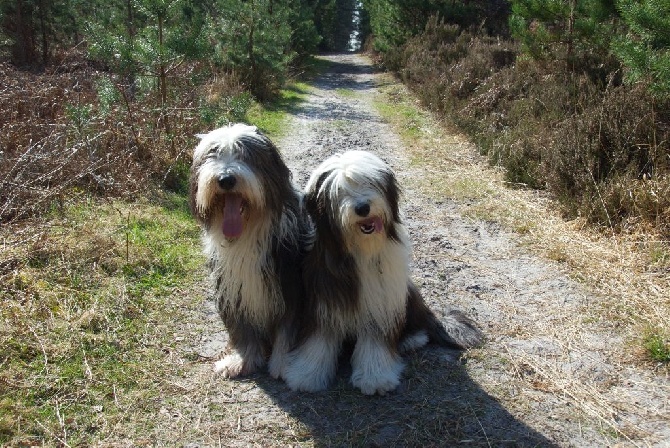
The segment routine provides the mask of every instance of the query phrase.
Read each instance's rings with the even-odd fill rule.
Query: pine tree
[[[72,40],[76,40],[77,28],[75,0],[0,0],[0,35],[6,38],[0,40],[10,55],[12,61],[18,65],[48,65],[52,56],[57,49],[68,48],[72,45]]]
[[[649,83],[650,91],[659,97],[670,97],[670,0],[620,0],[617,5],[623,19],[628,28],[628,34],[615,39],[613,46],[614,53],[620,58],[626,68],[627,79],[632,82],[644,80]]]
[[[308,0],[293,0],[286,5],[290,8],[289,18],[292,35],[290,43],[290,47],[296,56],[295,61],[299,61],[310,55],[316,53],[321,37],[315,25],[315,6],[311,4]]]
[[[203,31],[205,20],[204,11],[197,2],[186,0],[118,0],[114,2],[109,2],[106,11],[99,14],[88,27],[87,34],[91,56],[108,64],[114,73],[121,75],[132,92],[137,88],[137,83],[149,82],[149,91],[153,88],[159,92],[160,103],[164,105],[168,94],[168,79],[175,68],[185,60],[198,58],[203,55],[206,47]]]
[[[247,1],[231,0],[220,0],[217,5],[220,17],[214,19],[209,29],[211,40],[215,43],[216,55],[223,65],[239,73],[254,95],[262,99],[270,96],[283,82],[290,63],[295,55],[291,50],[292,29],[289,24],[291,11],[281,3],[273,0],[251,0]]]
[[[370,27],[375,39],[375,47],[381,51],[387,51],[403,44],[408,38],[424,31],[430,17],[438,17],[446,23],[457,25],[462,29],[475,28],[490,32],[506,32],[507,26],[508,4],[503,0],[362,0],[363,5],[369,16]]]
[[[580,66],[586,63],[584,60],[587,55],[597,54],[603,57],[608,53],[613,29],[615,24],[616,14],[612,0],[512,0],[512,13],[510,17],[510,28],[514,37],[520,40],[526,53],[537,59],[556,60],[564,61],[573,69],[577,68],[588,69]]]

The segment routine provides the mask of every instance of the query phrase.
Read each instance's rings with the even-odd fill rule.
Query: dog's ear
[[[306,191],[305,196],[305,202],[306,208],[309,214],[313,217],[317,216],[319,213],[319,193],[325,180],[331,172],[322,172],[319,176],[316,182],[312,184],[310,188]]]
[[[193,216],[199,221],[201,222],[205,221],[206,217],[202,210],[199,210],[197,206],[196,200],[198,189],[198,167],[192,167],[191,172],[189,178],[189,206]]]
[[[305,194],[305,207],[308,213],[313,217],[317,207],[316,201],[317,203],[317,196],[314,192],[309,192]]]
[[[400,222],[399,209],[399,202],[401,193],[401,189],[393,172],[390,170],[384,173],[384,180],[383,184],[384,186],[383,193],[388,204],[392,212],[394,222]]]

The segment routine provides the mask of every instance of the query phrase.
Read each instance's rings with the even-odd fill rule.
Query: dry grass
[[[397,125],[405,126],[403,133],[413,161],[423,167],[428,176],[421,180],[420,187],[434,196],[460,199],[469,203],[466,214],[479,219],[499,222],[519,234],[519,241],[530,249],[569,268],[573,277],[585,283],[602,294],[603,300],[591,311],[593,319],[603,319],[622,324],[626,339],[631,344],[627,351],[629,355],[641,361],[660,362],[642,348],[651,334],[670,344],[670,243],[648,226],[640,226],[625,233],[595,229],[582,219],[565,221],[554,203],[541,193],[513,188],[506,182],[502,170],[488,167],[486,159],[475,155],[476,151],[465,137],[454,137],[453,129],[447,133],[429,114],[421,112],[417,105],[400,93],[403,89],[397,86],[385,94],[391,99],[391,107],[383,114]],[[413,116],[411,129],[406,129],[407,115]]]

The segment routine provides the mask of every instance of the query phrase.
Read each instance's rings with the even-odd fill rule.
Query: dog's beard
[[[343,230],[343,234],[346,245],[351,252],[363,256],[374,256],[383,250],[384,246],[387,242],[386,227],[382,216],[375,215],[366,218],[349,221]]]

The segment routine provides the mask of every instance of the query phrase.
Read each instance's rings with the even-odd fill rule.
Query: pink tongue
[[[380,216],[375,216],[358,222],[361,225],[374,225],[374,232],[377,233],[381,232],[383,228],[383,222]]]
[[[375,232],[377,233],[382,231],[383,227],[383,222],[381,218],[381,217],[376,216],[372,218],[375,228]]]
[[[228,238],[235,238],[241,235],[243,228],[243,223],[241,211],[242,197],[236,194],[227,194],[225,198],[224,214],[223,219],[223,234]]]

